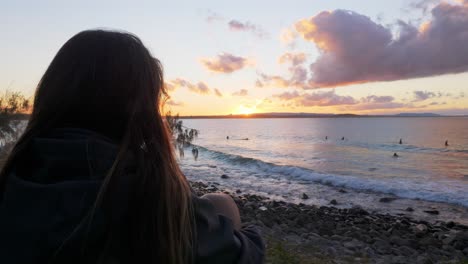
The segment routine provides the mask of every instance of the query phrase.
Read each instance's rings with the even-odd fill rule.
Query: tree
[[[20,121],[28,116],[25,114],[29,111],[30,107],[30,100],[25,97],[21,92],[13,92],[7,91],[3,94],[0,94],[0,155],[4,152],[9,150],[9,147],[11,147],[12,143],[16,141],[22,132],[24,124],[25,123]]]
[[[18,118],[19,119],[25,119],[20,116],[26,113],[30,110],[30,100],[25,97],[21,92],[14,92],[6,91],[4,94],[0,95],[0,136],[2,139],[8,136],[17,132],[16,128],[19,122]]]
[[[177,113],[174,117],[170,112],[166,112],[166,120],[173,137],[175,146],[179,151],[179,156],[184,158],[184,148],[192,146],[192,153],[195,159],[199,158],[198,157],[198,149],[191,144],[193,140],[198,137],[199,131],[195,129],[190,128],[183,126],[183,122]]]

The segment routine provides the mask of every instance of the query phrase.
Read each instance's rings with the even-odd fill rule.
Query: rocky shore
[[[252,194],[243,193],[238,190],[233,192],[227,191],[217,183],[191,182],[193,189],[200,195],[212,192],[224,192],[230,194],[236,202],[241,212],[242,221],[246,224],[252,224],[258,226],[267,243],[267,263],[468,263],[468,227],[454,222],[438,222],[430,223],[426,221],[412,219],[406,216],[400,216],[371,213],[359,207],[344,209],[323,206],[319,207],[311,205],[287,203]]]

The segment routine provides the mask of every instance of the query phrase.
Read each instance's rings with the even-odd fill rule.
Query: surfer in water
[[[394,158],[398,158],[400,156],[396,153],[394,153],[393,156]]]

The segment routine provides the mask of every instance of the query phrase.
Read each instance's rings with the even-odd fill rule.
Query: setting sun
[[[240,105],[237,110],[236,113],[239,114],[245,115],[249,115],[255,112],[256,108],[257,107],[247,107],[243,105]]]

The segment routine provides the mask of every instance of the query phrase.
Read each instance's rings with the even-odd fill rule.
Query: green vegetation
[[[308,245],[295,245],[285,242],[279,240],[275,238],[270,237],[266,237],[266,263],[269,264],[322,264],[335,263],[334,258],[327,256],[323,254],[316,248],[312,246]]]

